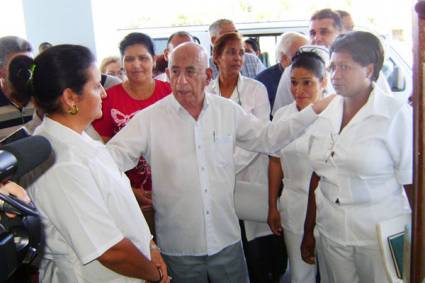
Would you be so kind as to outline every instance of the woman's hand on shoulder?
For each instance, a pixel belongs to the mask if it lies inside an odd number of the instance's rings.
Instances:
[[[330,103],[334,98],[335,98],[336,94],[332,94],[327,96],[326,97],[321,99],[313,104],[312,107],[314,111],[316,114],[320,114]]]

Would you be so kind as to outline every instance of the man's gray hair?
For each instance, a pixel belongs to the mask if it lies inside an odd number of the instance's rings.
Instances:
[[[30,43],[26,40],[18,37],[16,36],[6,36],[0,38],[0,67],[2,67],[6,62],[8,56],[13,53],[26,52],[32,52],[32,47]]]
[[[287,32],[282,35],[281,36],[278,43],[276,47],[276,60],[280,62],[281,55],[284,54],[288,56],[292,56],[292,54],[290,54],[290,50],[292,45],[295,40],[300,40],[304,39],[304,40],[308,41],[308,38],[304,35],[300,33],[296,32]]]
[[[219,19],[212,23],[209,27],[209,31],[210,37],[214,37],[212,36],[218,37],[220,34],[220,29],[221,29],[223,25],[232,24],[234,25],[233,21],[232,21],[228,19]]]

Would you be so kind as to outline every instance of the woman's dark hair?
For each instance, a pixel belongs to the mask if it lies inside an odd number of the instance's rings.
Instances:
[[[308,52],[305,51],[301,52],[297,52],[292,59],[292,64],[291,66],[292,70],[296,68],[303,68],[308,70],[312,72],[315,76],[321,80],[323,80],[326,76],[326,68],[325,63],[321,57],[315,53],[313,52]]]
[[[135,33],[131,33],[124,37],[124,38],[120,43],[119,47],[121,55],[122,56],[124,56],[125,51],[128,47],[133,45],[140,44],[144,46],[148,51],[153,58],[155,56],[154,45],[153,41],[150,36],[147,35],[143,33],[133,32]]]
[[[330,49],[330,54],[335,53],[344,52],[349,53],[354,61],[364,67],[370,64],[373,64],[373,69],[372,80],[375,81],[378,79],[379,73],[383,65],[384,59],[384,50],[382,45],[380,41],[376,36],[369,32],[359,31],[354,31],[345,34],[339,35],[331,46]]]
[[[224,51],[225,48],[227,43],[233,41],[238,41],[242,43],[242,38],[240,34],[236,32],[230,32],[224,34],[217,39],[213,47],[213,58],[216,59],[221,56]]]
[[[61,111],[58,97],[62,96],[64,90],[69,88],[78,94],[81,94],[84,86],[88,80],[88,69],[95,61],[95,57],[88,48],[77,45],[58,45],[50,48],[43,52],[34,59],[26,56],[18,56],[12,60],[9,66],[9,81],[16,96],[23,100],[29,101],[32,95],[35,99],[36,105],[46,114],[56,113]]]
[[[256,52],[259,52],[260,50],[259,45],[256,39],[254,38],[249,38],[245,40],[245,43],[251,45],[252,49]]]

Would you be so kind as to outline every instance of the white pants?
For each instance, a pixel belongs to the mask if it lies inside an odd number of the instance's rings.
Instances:
[[[288,255],[291,273],[291,283],[316,283],[316,264],[311,265],[306,263],[302,260],[301,253],[300,249],[303,236],[299,234],[293,233],[284,229],[284,237]]]
[[[316,242],[317,252],[319,255],[319,264],[320,274],[324,273],[328,282],[322,281],[325,283],[381,283],[388,282],[382,257],[378,245],[374,246],[344,246],[326,238],[321,233]]]

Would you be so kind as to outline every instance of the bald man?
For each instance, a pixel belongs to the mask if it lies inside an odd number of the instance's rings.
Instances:
[[[269,122],[261,121],[244,111],[239,105],[219,96],[206,93],[205,89],[211,78],[212,73],[208,65],[208,57],[204,49],[198,44],[189,42],[179,45],[170,55],[167,70],[173,93],[150,107],[138,112],[125,128],[112,138],[107,146],[121,170],[125,171],[135,166],[140,156],[144,154],[152,169],[152,180],[155,187],[153,197],[158,245],[167,264],[174,283],[185,282],[247,282],[248,276],[241,243],[240,230],[234,204],[235,168],[233,156],[236,145],[251,151],[274,152],[288,143],[302,133],[304,128],[316,120],[317,114],[327,105],[328,101],[322,101],[293,116],[291,120]]]

